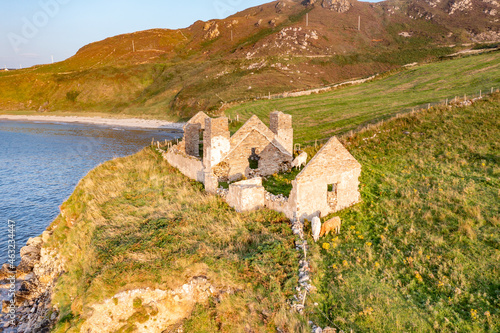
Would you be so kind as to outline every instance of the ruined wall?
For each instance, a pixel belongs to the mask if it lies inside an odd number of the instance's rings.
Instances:
[[[162,155],[167,161],[170,165],[176,168],[183,174],[189,178],[200,182],[204,182],[204,175],[203,171],[204,169],[203,164],[201,160],[192,156],[187,155],[177,149],[177,146],[174,146],[167,152]]]
[[[342,209],[346,208],[356,203],[360,202],[361,198],[359,190],[359,179],[361,172],[361,168],[357,169],[354,169],[348,172],[343,173],[340,183],[338,184],[337,197],[337,205],[334,211],[338,211]]]
[[[205,119],[205,129],[203,137],[204,152],[203,163],[207,169],[216,165],[221,161],[223,157],[230,149],[230,133],[228,127],[228,118],[224,117],[213,119],[209,118]]]
[[[358,179],[360,175],[361,170],[358,168],[338,174],[334,174],[327,172],[322,172],[318,171],[316,179],[301,179],[294,181],[294,187],[296,198],[296,214],[298,218],[302,220],[306,217],[309,221],[314,216],[325,216],[329,214],[340,210],[359,202],[360,198],[360,194],[358,190],[359,183]],[[327,200],[328,194],[328,184],[335,184],[337,201],[335,206],[329,205]],[[325,171],[329,171],[327,168]]]
[[[272,174],[286,171],[291,168],[291,163],[293,159],[290,154],[285,154],[274,145],[268,144],[262,151],[259,155],[261,158],[259,161],[259,169],[262,176],[272,175]]]
[[[187,122],[187,124],[200,124],[201,128],[201,130],[205,130],[205,120],[209,118],[204,112],[200,111]]]
[[[200,141],[199,138],[201,129],[201,125],[198,123],[188,123],[184,128],[184,134],[185,150],[186,154],[197,157],[199,156],[199,145]]]
[[[292,193],[294,197],[296,210],[296,215],[298,219],[302,220],[306,218],[310,220],[314,216],[325,216],[331,213],[350,206],[360,201],[359,184],[359,178],[361,171],[361,166],[354,158],[336,138],[333,138],[328,141],[299,174],[293,182],[293,188]],[[329,205],[329,198],[336,197],[336,201]],[[329,193],[328,189],[329,185],[333,185],[334,191]]]
[[[284,161],[291,161],[291,156],[283,153],[277,147],[270,143],[269,139],[257,130],[253,130],[248,132],[246,137],[240,142],[238,146],[232,148],[229,154],[225,156],[223,161],[229,165],[229,180],[232,181],[240,179],[244,176],[248,177],[250,172],[249,165],[249,158],[252,153],[252,148],[255,148],[256,155],[259,155],[260,159],[258,163],[259,173],[262,176],[273,174],[279,170],[280,164]]]
[[[270,130],[276,135],[276,139],[289,153],[293,154],[293,135],[292,116],[278,111],[275,111],[270,114]]]
[[[292,219],[293,219],[293,214],[294,212],[289,202],[288,198],[281,195],[274,195],[266,191],[265,193],[265,197],[264,206],[269,209],[279,212],[284,213],[287,218]]]
[[[232,207],[238,212],[247,211],[258,209],[264,207],[265,199],[265,190],[262,184],[262,178],[259,177],[234,183],[229,186],[229,190],[226,199],[227,203]]]

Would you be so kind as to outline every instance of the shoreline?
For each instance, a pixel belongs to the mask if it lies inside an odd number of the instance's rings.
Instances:
[[[15,115],[4,115],[0,114],[0,120],[42,122],[71,123],[87,124],[96,125],[113,126],[133,128],[152,129],[173,129],[182,130],[185,123],[178,123],[160,120],[151,120],[136,118],[110,118],[94,117],[72,116],[61,116]]]

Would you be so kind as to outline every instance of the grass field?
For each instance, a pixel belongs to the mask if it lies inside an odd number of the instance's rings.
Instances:
[[[50,227],[55,231],[52,243],[68,260],[67,273],[59,279],[54,300],[63,312],[54,332],[77,332],[89,313],[89,306],[124,290],[146,287],[170,289],[185,283],[189,276],[206,275],[213,284],[232,287],[240,291],[220,302],[197,306],[183,326],[190,332],[242,332],[247,331],[274,332],[278,326],[285,332],[307,332],[307,319],[321,325],[359,332],[492,332],[500,330],[500,204],[500,94],[465,108],[436,108],[396,118],[369,130],[345,138],[347,147],[363,166],[361,181],[362,203],[340,212],[343,222],[341,235],[328,235],[315,244],[309,239],[314,284],[318,289],[309,296],[305,317],[290,314],[287,304],[297,283],[298,257],[288,221],[282,215],[267,210],[238,214],[218,197],[205,193],[200,184],[186,179],[149,148],[136,155],[107,162],[94,170],[80,182],[74,193],[62,207],[65,217],[59,216]]]
[[[236,115],[240,115],[240,120],[245,120],[255,113],[263,120],[268,121],[270,112],[277,110],[293,115],[295,141],[304,144],[313,142],[317,139],[323,139],[355,129],[362,125],[383,119],[402,111],[440,101],[444,102],[446,98],[475,94],[490,92],[491,88],[500,88],[500,59],[499,52],[427,64],[405,70],[392,75],[363,84],[344,88],[325,93],[292,98],[264,100],[238,105],[227,110],[226,114],[234,119]]]
[[[361,187],[362,203],[339,213],[343,221],[341,234],[323,238],[312,247],[314,259],[321,268],[314,281],[319,291],[310,298],[311,316],[324,327],[329,326],[358,332],[500,332],[500,116],[500,95],[496,94],[491,100],[478,103],[471,107],[433,109],[398,118],[347,140],[347,147],[362,165]],[[320,303],[317,308],[312,307],[313,302]]]
[[[288,221],[277,213],[265,210],[237,215],[219,198],[204,192],[201,184],[190,181],[171,167],[149,147],[136,155],[107,162],[89,173],[79,184],[74,193],[62,207],[65,218],[59,216],[50,227],[55,231],[51,242],[67,260],[67,272],[59,280],[54,298],[62,312],[54,332],[78,332],[82,323],[89,314],[89,306],[125,290],[147,287],[165,289],[178,288],[192,277],[202,275],[207,276],[212,285],[231,288],[238,291],[222,301],[197,306],[194,317],[185,323],[190,332],[243,332],[247,327],[257,332],[274,332],[277,326],[290,331],[300,331],[307,326],[302,319],[289,312],[286,303],[292,296],[297,283],[298,255],[294,248],[294,239]],[[68,221],[73,219],[75,224],[69,228]]]

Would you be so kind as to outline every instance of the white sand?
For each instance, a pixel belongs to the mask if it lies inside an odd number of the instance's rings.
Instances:
[[[87,117],[71,116],[49,116],[27,115],[0,115],[0,120],[31,121],[73,123],[80,123],[100,125],[110,126],[138,128],[159,129],[179,129],[181,130],[185,123],[177,123],[159,120],[150,120],[134,118],[126,118],[122,119],[116,118]]]

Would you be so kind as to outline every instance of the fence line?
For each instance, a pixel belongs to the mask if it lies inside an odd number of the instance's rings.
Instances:
[[[404,108],[397,112],[392,114],[388,114],[379,119],[372,123],[361,124],[355,129],[350,130],[346,132],[337,134],[342,142],[343,141],[348,138],[353,136],[355,134],[360,133],[378,126],[384,123],[384,122],[399,118],[407,115],[417,113],[423,110],[428,110],[435,107],[471,106],[476,101],[486,98],[494,93],[500,93],[500,88],[491,87],[470,93],[466,93],[462,96],[456,95],[436,102],[424,103],[411,107]],[[321,145],[327,142],[330,138],[324,138],[322,139],[317,139],[305,142],[307,144]],[[387,117],[386,119],[382,118]]]

